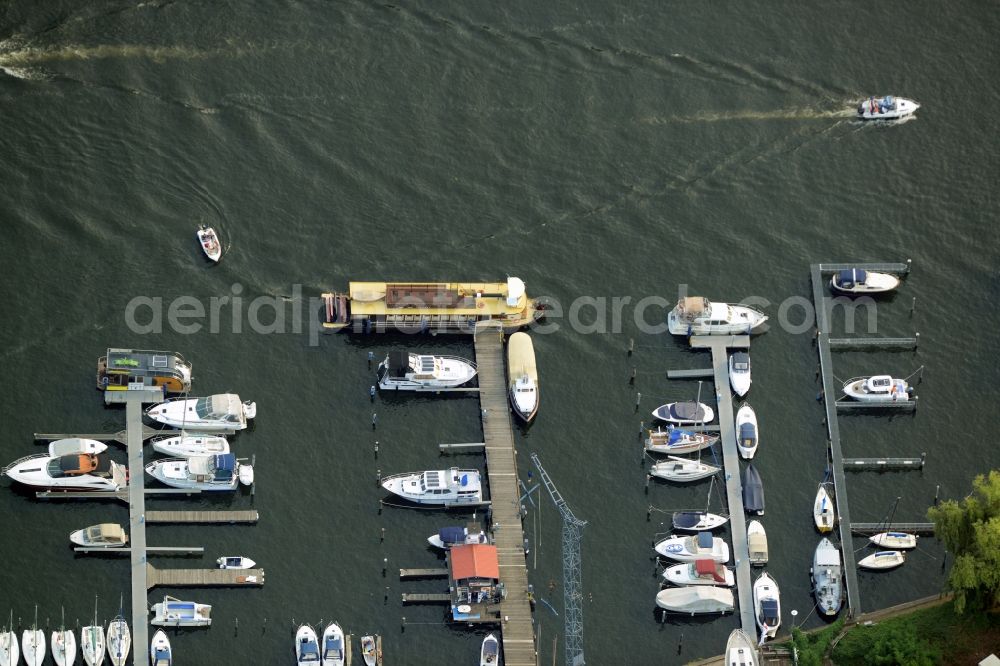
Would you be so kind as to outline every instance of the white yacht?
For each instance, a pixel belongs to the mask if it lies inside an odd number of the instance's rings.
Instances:
[[[843,389],[844,394],[853,399],[864,402],[887,403],[904,402],[910,399],[910,393],[912,389],[905,380],[894,378],[888,375],[879,375],[877,376],[853,378],[844,384]]]
[[[780,592],[777,585],[768,573],[764,572],[755,581],[753,587],[754,610],[757,625],[761,632],[762,638],[774,638],[780,625]]]
[[[719,472],[721,468],[694,460],[674,456],[670,456],[668,460],[655,463],[651,468],[650,475],[670,481],[682,483],[697,481],[711,476]]]
[[[665,580],[678,586],[701,585],[707,585],[731,587],[735,584],[735,578],[732,570],[710,559],[700,559],[691,562],[670,566],[665,569],[662,576]]]
[[[107,650],[112,666],[125,666],[131,646],[131,634],[127,623],[123,616],[120,614],[109,623],[106,642]]]
[[[759,658],[756,643],[741,629],[735,629],[731,633],[727,641],[725,652],[725,662],[724,666],[760,666]]]
[[[830,285],[833,291],[849,294],[868,294],[888,292],[894,290],[900,283],[899,278],[891,274],[874,272],[856,268],[840,270],[832,276]]]
[[[690,615],[703,614],[721,614],[733,611],[735,606],[735,600],[732,591],[725,588],[710,586],[691,586],[685,587],[667,588],[659,592],[656,597],[656,604],[665,611]]]
[[[518,332],[510,336],[508,343],[508,387],[510,400],[515,414],[525,422],[530,422],[536,415],[539,404],[539,394],[538,377],[532,340],[528,333]]]
[[[739,396],[745,396],[749,390],[751,385],[751,366],[750,357],[747,352],[740,351],[732,354],[729,360],[729,373],[730,381],[733,391]]]
[[[917,536],[909,533],[888,531],[873,535],[869,538],[870,542],[879,548],[900,550],[911,549],[915,548],[917,544]]]
[[[672,524],[675,529],[686,531],[696,531],[694,532],[706,531],[715,529],[723,525],[728,521],[728,517],[703,511],[680,511],[672,513]]]
[[[654,549],[657,553],[667,558],[685,562],[690,562],[707,558],[717,562],[724,563],[729,560],[730,552],[729,546],[723,539],[715,537],[709,532],[699,532],[695,535],[689,536],[671,536],[655,544]]]
[[[162,630],[157,630],[154,634],[151,640],[150,651],[151,666],[173,666],[172,649],[169,640],[166,635]]]
[[[206,491],[231,491],[236,489],[238,483],[245,485],[252,485],[254,478],[254,472],[252,466],[238,462],[234,454],[219,455],[184,458],[170,458],[153,461],[145,466],[145,471],[158,480],[168,486]]]
[[[753,459],[759,444],[759,434],[757,418],[754,409],[747,403],[743,403],[737,411],[735,422],[737,434],[737,448],[742,458],[747,459]]]
[[[247,428],[247,421],[254,418],[256,414],[256,403],[247,401],[242,403],[238,394],[216,394],[207,397],[173,400],[154,405],[147,409],[146,414],[153,420],[168,426],[198,432],[238,431]]]
[[[451,468],[446,470],[437,470],[393,475],[382,479],[382,486],[385,490],[402,498],[418,504],[445,505],[478,504],[482,502],[482,490],[480,472],[474,469]]]
[[[887,570],[892,569],[901,565],[905,562],[905,553],[901,551],[892,550],[888,551],[879,551],[863,558],[857,563],[860,568],[872,570]]]
[[[297,666],[318,666],[320,663],[320,654],[318,641],[316,632],[310,625],[301,625],[298,629],[295,636],[295,653]]]
[[[157,439],[152,441],[152,446],[155,451],[173,457],[188,457],[218,455],[231,453],[228,440],[222,436],[183,433],[180,435]]]
[[[119,491],[127,486],[127,468],[105,457],[91,454],[72,454],[53,457],[45,454],[37,454],[19,459],[3,469],[4,473],[13,480],[33,487],[73,490]]]
[[[652,412],[653,417],[669,422],[680,424],[690,424],[709,423],[715,419],[714,410],[706,404],[693,401],[682,401],[663,405]]]
[[[189,601],[185,601],[169,596],[164,596],[163,601],[154,604],[152,609],[153,617],[149,623],[155,626],[184,627],[211,626],[211,605]]]
[[[71,542],[83,547],[94,548],[119,548],[125,546],[128,542],[128,536],[120,524],[104,523],[77,530],[71,533],[69,537]]]
[[[748,306],[714,303],[703,297],[687,297],[680,299],[675,307],[668,315],[667,321],[669,333],[676,335],[733,335],[754,333],[769,317]]]
[[[909,99],[889,95],[882,97],[871,97],[860,102],[857,110],[858,118],[862,120],[896,120],[913,114],[921,105]]]
[[[749,563],[753,566],[762,566],[768,563],[769,557],[769,553],[768,542],[766,532],[762,524],[757,520],[752,520],[747,523],[748,557]]]
[[[95,455],[103,453],[108,449],[107,445],[96,440],[83,438],[67,438],[53,441],[48,446],[49,455],[53,457],[76,454],[86,454]]]
[[[666,429],[647,430],[649,436],[645,440],[645,450],[656,453],[677,454],[694,452],[712,446],[719,440],[719,436],[692,432],[673,427]]]
[[[247,557],[241,556],[224,556],[217,559],[217,563],[220,569],[250,569],[256,566],[256,562]]]
[[[75,662],[77,651],[77,644],[74,631],[63,628],[52,632],[50,644],[53,658],[58,666],[73,666]]]
[[[342,666],[346,663],[345,656],[345,638],[344,633],[338,623],[330,623],[326,627],[323,633],[321,646],[322,654],[321,666]]]
[[[814,501],[814,508],[813,512],[815,525],[820,533],[827,533],[832,531],[835,523],[835,513],[832,501],[826,488],[826,484],[824,483],[819,485],[816,497]]]
[[[810,571],[813,583],[813,587],[818,607],[823,614],[830,616],[836,615],[841,608],[843,596],[842,569],[840,550],[827,538],[822,538],[814,553],[813,565]]]
[[[471,381],[476,375],[476,367],[473,362],[459,357],[450,356],[419,355],[400,351],[389,353],[378,368],[378,383],[381,390],[428,391],[459,387]]]
[[[471,530],[467,527],[443,527],[435,534],[428,538],[428,542],[434,547],[442,549],[448,549],[454,546],[460,545],[489,544],[489,538],[483,530]]]

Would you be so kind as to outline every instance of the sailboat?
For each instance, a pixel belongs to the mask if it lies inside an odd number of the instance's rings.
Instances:
[[[887,549],[903,550],[915,548],[917,541],[917,535],[891,530],[891,524],[897,507],[901,497],[897,497],[895,502],[886,522],[886,531],[871,536],[868,540],[878,548]]]
[[[22,644],[21,646],[25,661],[28,666],[41,666],[45,659],[46,651],[44,632],[37,628],[37,606],[36,604],[34,622],[31,630],[24,630],[22,637]]]
[[[80,641],[82,654],[87,666],[102,666],[105,656],[105,635],[103,626],[97,623],[97,598],[95,595],[95,608],[93,624],[82,628]]]
[[[120,601],[120,610],[118,615],[109,623],[107,634],[107,652],[113,666],[125,666],[131,646],[131,634],[127,623],[123,615],[122,604]]]
[[[828,483],[824,482],[819,485],[814,504],[814,521],[817,528],[820,533],[827,533],[833,530],[835,519],[835,513],[832,501],[826,487]]]
[[[18,644],[16,635],[13,630],[13,618],[11,609],[10,620],[8,625],[0,635],[0,666],[17,666],[20,660],[20,649]]]
[[[77,646],[75,636],[72,630],[65,629],[65,615],[63,607],[61,624],[59,630],[53,632],[51,638],[51,646],[53,658],[56,662],[57,666],[73,666],[76,658]]]

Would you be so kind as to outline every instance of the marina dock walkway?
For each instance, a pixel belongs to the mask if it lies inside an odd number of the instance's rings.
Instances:
[[[500,605],[504,662],[508,666],[536,666],[536,646],[528,590],[523,528],[521,520],[516,457],[508,404],[503,355],[503,337],[498,325],[486,322],[477,326],[474,340],[479,379],[481,408],[495,543],[497,548],[501,580],[507,593]]]
[[[147,562],[145,522],[144,462],[143,449],[145,430],[142,420],[142,392],[138,392],[126,402],[126,433],[129,480],[128,486],[129,504],[131,587],[132,616],[131,621],[132,640],[136,648],[133,652],[134,665],[148,664],[146,648],[149,644],[147,593]]]
[[[689,341],[692,348],[708,348],[712,353],[716,398],[721,437],[734,560],[736,564],[736,579],[742,630],[749,636],[757,636],[757,631],[754,614],[750,565],[742,491],[740,461],[735,430],[735,422],[729,378],[728,348],[748,349],[750,345],[750,336],[692,336]]]
[[[220,569],[216,568],[184,569],[159,569],[146,563],[143,573],[143,578],[148,582],[140,597],[145,604],[146,599],[146,589],[151,589],[156,586],[179,587],[260,586],[264,585],[264,570],[259,568],[251,569]],[[133,576],[133,587],[137,577]],[[136,631],[133,627],[133,638]]]

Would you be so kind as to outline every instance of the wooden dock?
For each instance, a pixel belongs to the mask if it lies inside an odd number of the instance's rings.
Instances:
[[[200,554],[204,553],[204,547],[161,547],[147,546],[146,550],[147,554]],[[132,547],[112,548],[82,547],[75,547],[74,552],[84,553],[125,554],[131,554]]]
[[[920,469],[924,466],[925,460],[925,453],[920,458],[843,458],[844,469],[848,471],[877,470],[903,470]]]
[[[862,402],[851,400],[839,400],[835,401],[835,405],[838,412],[876,411],[888,412],[891,411],[912,411],[916,409],[917,401],[915,398],[906,400],[899,400],[895,402]]]
[[[527,571],[523,529],[521,519],[516,454],[508,403],[502,332],[496,322],[484,322],[477,325],[474,339],[480,389],[481,414],[486,454],[494,537],[497,549],[501,579],[507,593],[500,605],[504,662],[507,666],[536,666],[535,635],[528,594]]]
[[[399,573],[400,579],[417,578],[428,578],[447,577],[449,573],[448,568],[400,568]]]
[[[419,603],[450,603],[451,599],[451,595],[447,593],[402,593],[401,597],[404,604]]]
[[[37,442],[44,442],[70,438],[77,438],[92,439],[98,441],[102,441],[115,442],[127,446],[130,428],[113,433],[98,433],[80,434],[58,433],[34,433],[34,440]],[[170,431],[165,431],[154,429],[144,424],[140,421],[138,426],[143,441],[159,434],[166,434]],[[132,396],[137,400],[141,400],[141,396],[137,395]]]
[[[912,350],[918,347],[919,337],[887,338],[861,337],[859,338],[830,338],[829,342],[831,349],[835,351],[845,349],[855,350],[876,349],[895,349]]]
[[[129,399],[126,403],[126,436],[129,478],[128,491],[129,504],[130,568],[131,573],[132,639],[136,649],[133,653],[133,663],[137,666],[148,663],[144,648],[149,644],[147,591],[151,585],[148,571],[153,568],[147,564],[147,549],[145,525],[145,478],[143,448],[145,437],[145,427],[142,421],[142,393],[124,392]],[[140,645],[143,649],[140,657]]]
[[[746,519],[742,496],[742,481],[729,376],[728,348],[748,349],[750,344],[750,336],[692,336],[689,340],[692,348],[706,348],[712,351],[717,415],[719,419],[733,550],[736,569],[736,577],[741,627],[748,636],[757,636],[757,631],[754,613],[749,551],[746,529]]]
[[[179,511],[146,511],[146,523],[178,523],[201,524],[218,524],[257,523],[259,518],[259,512],[255,510],[183,510]]]
[[[259,568],[251,569],[159,569],[147,563],[144,568],[144,577],[147,582],[146,590],[157,586],[178,587],[210,587],[229,586],[233,587],[262,586],[264,582],[264,570]],[[144,589],[140,598],[145,605],[146,593]],[[138,577],[133,576],[133,581]],[[133,626],[133,638],[135,630]]]
[[[708,369],[692,369],[670,370],[667,371],[667,379],[708,379],[714,377],[714,370],[710,368]]]

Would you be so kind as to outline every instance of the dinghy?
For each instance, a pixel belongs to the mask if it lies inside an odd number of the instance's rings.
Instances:
[[[224,556],[217,559],[217,563],[220,569],[250,569],[256,566],[256,562],[247,557],[241,556]]]
[[[915,548],[917,544],[917,536],[912,534],[900,532],[893,532],[889,531],[872,535],[869,539],[871,543],[877,547],[885,549],[896,549],[898,550]]]
[[[709,559],[700,559],[693,562],[680,564],[668,567],[662,572],[662,577],[667,581],[678,586],[701,585],[707,585],[731,587],[735,584],[735,578],[732,571],[721,564]]]
[[[814,553],[813,565],[810,571],[813,583],[813,588],[818,608],[823,615],[831,616],[836,615],[841,608],[843,596],[842,569],[840,550],[827,538],[823,538],[819,543]]]
[[[899,278],[890,274],[870,271],[855,268],[839,270],[831,279],[831,287],[834,291],[847,294],[865,294],[882,293],[894,290],[900,283]]]
[[[380,640],[378,635],[367,635],[361,637],[362,652],[362,656],[366,666],[380,666],[381,661]]]
[[[713,475],[720,471],[719,467],[680,457],[670,456],[668,460],[655,463],[652,467],[650,472],[652,476],[670,481],[683,483],[697,481]]]
[[[831,499],[824,483],[819,485],[816,497],[814,503],[814,521],[816,526],[820,533],[826,533],[831,532],[834,526],[835,518],[835,513]]]
[[[733,611],[735,606],[735,599],[732,591],[725,588],[710,586],[693,586],[689,587],[668,588],[659,592],[656,597],[656,605],[668,612],[690,615],[703,614],[722,614]]]
[[[322,657],[321,666],[342,666],[346,663],[345,650],[345,639],[343,629],[336,623],[331,623],[324,629],[322,640]]]
[[[756,643],[741,629],[735,629],[731,633],[727,641],[725,652],[725,666],[760,666]]]
[[[481,646],[480,662],[480,666],[497,666],[499,663],[499,642],[494,633],[490,633],[484,639]]]
[[[173,666],[172,651],[170,643],[165,633],[161,630],[157,630],[152,637],[150,648],[150,656],[152,666]]]
[[[675,454],[690,453],[710,447],[719,440],[719,436],[692,432],[676,428],[648,430],[649,437],[645,439],[645,450],[656,453]]]
[[[752,463],[745,468],[743,476],[743,499],[744,507],[747,513],[759,515],[763,515],[765,506],[764,502],[763,485],[759,475]]]
[[[672,516],[672,523],[674,528],[679,530],[700,532],[715,529],[723,525],[728,521],[728,517],[702,511],[683,511],[679,512],[674,512]]]
[[[892,569],[901,565],[905,562],[905,553],[899,551],[892,550],[888,551],[881,551],[871,554],[857,562],[860,568],[871,570],[887,570]]]
[[[762,640],[766,638],[774,638],[780,625],[780,593],[776,584],[769,574],[765,572],[758,577],[753,586],[753,593],[755,617],[757,625],[761,632]]]
[[[714,420],[715,416],[714,411],[711,407],[703,403],[692,401],[681,401],[662,405],[652,412],[653,417],[672,423],[683,424],[691,424],[708,423]]]
[[[754,410],[748,403],[744,402],[737,412],[736,416],[735,425],[737,433],[737,444],[738,450],[742,458],[747,459],[753,459],[759,444],[759,436],[757,419]]]
[[[222,252],[222,247],[218,236],[213,228],[204,225],[200,225],[197,234],[200,244],[206,256],[212,261],[217,263],[220,260]]]
[[[744,396],[749,391],[751,384],[751,367],[749,353],[740,351],[734,353],[730,356],[729,363],[729,373],[730,381],[733,391],[739,396]]]
[[[670,536],[655,544],[654,549],[657,553],[667,558],[684,562],[692,562],[696,560],[708,558],[716,562],[724,563],[729,560],[730,552],[729,546],[723,539],[715,537],[709,532],[699,532],[694,536]]]
[[[751,565],[758,566],[764,566],[768,561],[768,545],[766,533],[762,524],[756,520],[750,520],[747,525],[748,550],[749,552],[748,558]]]

